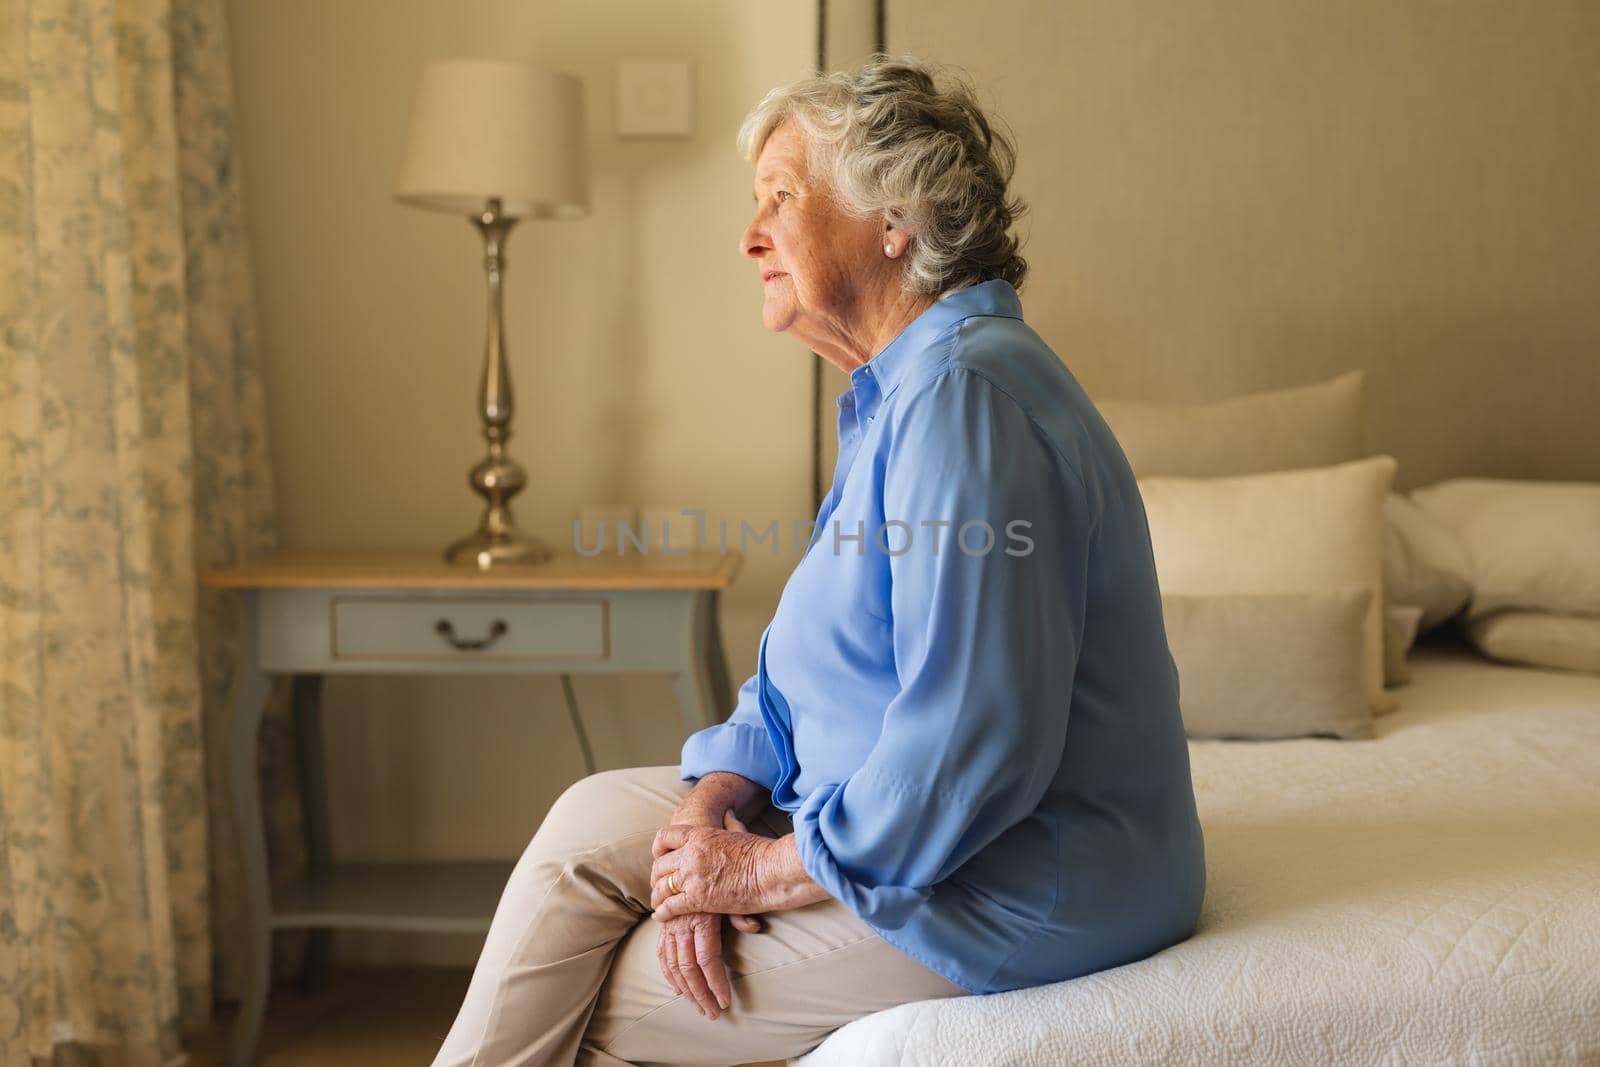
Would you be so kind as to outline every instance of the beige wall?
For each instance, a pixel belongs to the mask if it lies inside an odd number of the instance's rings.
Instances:
[[[229,10],[274,462],[285,540],[294,547],[442,546],[476,523],[477,500],[464,485],[467,468],[482,454],[474,405],[483,341],[481,244],[466,220],[397,205],[391,196],[417,69],[428,58],[466,56],[537,59],[583,77],[588,102],[594,214],[580,223],[523,223],[508,244],[507,303],[509,344],[518,408],[512,451],[532,472],[517,514],[553,540],[571,542],[570,520],[584,504],[682,505],[753,520],[809,518],[808,352],[760,327],[758,280],[735,246],[750,210],[749,169],[732,147],[739,118],[770,84],[806,74],[814,57],[814,7],[705,0],[233,0]],[[349,859],[515,857],[558,792],[583,772],[556,680],[334,678],[327,687],[327,737],[335,857]],[[664,679],[579,680],[576,684],[601,767],[676,762],[684,730]],[[691,140],[623,141],[613,135],[611,78],[618,59],[667,57],[695,61],[697,128]],[[753,670],[755,645],[793,558],[750,558],[724,611],[734,684]],[[344,955],[473,958],[471,942],[369,937],[341,942]]]
[[[1370,446],[1397,456],[1400,490],[1459,475],[1600,480],[1600,121],[1600,5],[1588,0],[1233,0],[1193,3],[1182,0],[888,0],[888,46],[965,66],[1016,131],[1021,157],[1015,185],[1032,206],[1024,311],[1094,398],[1204,399],[1322,379],[1350,367],[1366,366]]]

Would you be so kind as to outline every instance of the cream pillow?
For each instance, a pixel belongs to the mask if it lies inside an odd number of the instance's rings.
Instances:
[[[1385,499],[1386,540],[1385,555],[1385,590],[1391,604],[1419,605],[1423,610],[1416,628],[1418,634],[1425,633],[1454,615],[1467,604],[1472,594],[1472,565],[1466,546],[1453,529],[1402,493],[1390,492]]]
[[[1367,452],[1363,445],[1362,398],[1365,370],[1357,368],[1321,383],[1245,394],[1215,402],[1187,404],[1097,400],[1093,403],[1113,432],[1137,476],[1225,476],[1328,465],[1361,458]]]
[[[1385,610],[1384,666],[1385,686],[1392,687],[1408,684],[1410,680],[1408,653],[1415,641],[1424,609],[1420,606],[1407,604],[1389,604]]]
[[[1491,613],[1464,623],[1463,630],[1470,643],[1487,657],[1542,667],[1600,673],[1600,618],[1529,611],[1508,610]]]
[[[1600,483],[1457,478],[1411,491],[1410,496],[1419,506],[1452,528],[1465,544],[1471,568],[1472,595],[1464,622],[1504,609],[1522,609],[1600,617]]]
[[[1163,594],[1326,593],[1354,585],[1372,590],[1364,622],[1363,682],[1370,708],[1380,714],[1398,707],[1398,699],[1383,689],[1383,502],[1398,468],[1394,457],[1381,454],[1330,466],[1227,477],[1153,477],[1137,479],[1146,512],[1160,588]]]
[[[1373,596],[1370,587],[1356,586],[1330,592],[1207,596],[1162,595],[1167,638],[1179,673],[1180,706],[1186,732],[1192,737],[1270,739],[1310,736],[1368,738],[1373,735],[1372,715],[1363,686],[1365,623]]]

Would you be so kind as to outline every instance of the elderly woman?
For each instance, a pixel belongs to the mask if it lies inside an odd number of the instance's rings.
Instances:
[[[739,244],[761,277],[764,321],[850,374],[838,404],[839,460],[810,545],[791,575],[730,718],[687,738],[679,765],[607,771],[584,778],[560,796],[510,877],[462,1008],[434,1064],[731,1064],[799,1056],[847,1021],[903,1002],[1011,990],[1070,978],[1146,957],[1192,933],[1204,889],[1202,844],[1145,512],[1128,461],[1076,379],[1024,320],[1017,292],[1027,270],[1010,229],[1020,206],[1008,193],[1014,151],[961,79],[941,80],[916,60],[878,58],[851,73],[814,78],[769,92],[743,124],[739,144],[754,166],[755,213]]]

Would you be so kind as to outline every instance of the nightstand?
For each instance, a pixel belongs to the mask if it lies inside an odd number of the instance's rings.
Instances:
[[[570,685],[570,674],[668,673],[688,732],[722,721],[734,706],[718,623],[718,595],[732,583],[742,557],[702,550],[676,555],[638,553],[584,557],[568,549],[547,563],[485,572],[449,566],[431,552],[282,552],[203,576],[206,586],[239,591],[245,629],[228,767],[245,877],[250,927],[250,976],[230,1045],[230,1067],[248,1067],[254,1056],[270,984],[271,929],[314,927],[313,955],[326,954],[328,931],[335,927],[440,932],[485,932],[514,863],[332,864],[320,741],[320,685],[327,674],[559,674],[589,774],[595,770]],[[291,676],[307,819],[309,878],[296,892],[271,899],[256,765],[259,728],[274,675]]]

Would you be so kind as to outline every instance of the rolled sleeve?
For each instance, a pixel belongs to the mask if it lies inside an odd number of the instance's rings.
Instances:
[[[781,769],[757,702],[758,675],[752,675],[740,688],[735,708],[726,721],[703,729],[689,736],[682,747],[680,759],[680,780],[694,781],[713,771],[729,771],[761,784],[770,791],[776,785]]]
[[[1007,829],[1033,813],[1060,767],[1085,615],[1090,541],[1097,527],[1079,477],[1012,399],[976,373],[959,368],[943,374],[907,402],[885,468],[884,515],[912,524],[910,548],[890,559],[893,645],[900,690],[887,707],[882,732],[861,767],[842,782],[822,784],[804,797],[793,818],[800,857],[808,875],[867,922],[884,929],[900,928],[941,882]],[[995,533],[989,552],[964,551],[955,538],[963,522],[986,522]],[[950,521],[936,547],[920,522]],[[974,525],[964,543],[975,551],[983,542],[982,529]]]

